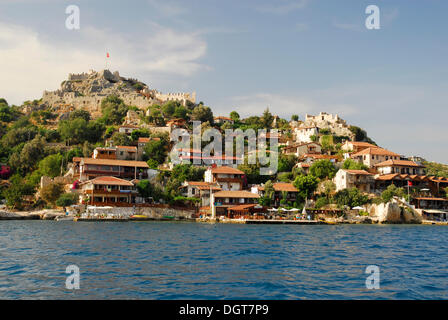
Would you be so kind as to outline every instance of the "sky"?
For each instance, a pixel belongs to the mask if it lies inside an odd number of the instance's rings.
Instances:
[[[197,92],[197,100],[211,107],[216,116],[227,115],[234,109],[242,116],[259,115],[268,107],[272,113],[288,119],[295,113],[303,120],[306,114],[336,113],[350,124],[364,128],[378,145],[406,156],[421,156],[431,161],[448,163],[448,141],[447,137],[448,115],[448,19],[448,1],[440,0],[338,0],[142,0],[138,1],[90,0],[0,0],[0,95],[11,104],[21,104],[24,100],[41,99],[43,90],[56,90],[69,73],[78,73],[107,68],[124,76],[135,78],[162,92]],[[380,29],[368,30],[365,25],[367,5],[376,5],[380,10]],[[66,29],[67,5],[78,5],[80,12],[80,30]]]

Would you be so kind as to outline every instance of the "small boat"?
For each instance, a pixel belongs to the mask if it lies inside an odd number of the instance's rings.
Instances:
[[[58,216],[53,220],[58,221],[74,221],[74,217],[70,216]]]
[[[153,220],[150,217],[143,215],[133,215],[128,218],[132,221],[142,221]]]

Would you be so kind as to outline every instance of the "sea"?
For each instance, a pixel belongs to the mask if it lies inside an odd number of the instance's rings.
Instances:
[[[0,299],[239,299],[279,299],[284,300],[335,299],[448,299],[448,227],[432,225],[267,225],[217,224],[182,222],[84,222],[31,220],[27,221],[0,221]]]

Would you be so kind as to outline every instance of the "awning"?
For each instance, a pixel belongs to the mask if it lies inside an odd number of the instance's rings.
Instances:
[[[422,210],[426,213],[437,214],[448,214],[448,211],[445,211],[433,209],[424,209]]]

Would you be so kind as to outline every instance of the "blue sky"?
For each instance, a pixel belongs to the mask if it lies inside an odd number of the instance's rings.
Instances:
[[[315,114],[321,111],[337,113],[351,124],[364,128],[379,145],[401,154],[422,156],[430,160],[448,163],[448,144],[446,131],[448,116],[447,22],[448,2],[441,0],[416,1],[306,0],[175,1],[171,0],[112,1],[0,0],[0,95],[12,103],[41,97],[43,90],[55,90],[70,72],[104,69],[106,52],[110,52],[109,67],[125,76],[136,77],[160,91],[196,91],[199,100],[212,107],[216,115],[226,115],[235,108],[243,116],[259,114],[268,106],[273,113],[289,119],[292,114],[298,114],[303,120],[305,113]],[[70,4],[79,5],[82,24],[80,30],[66,30],[65,25],[65,8]],[[365,9],[370,3],[380,7],[381,30],[365,29]]]

